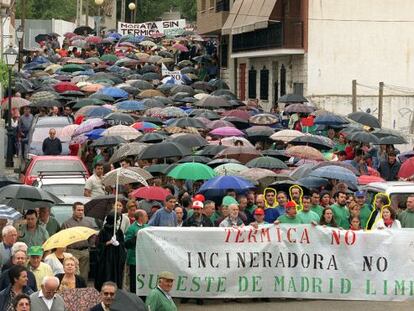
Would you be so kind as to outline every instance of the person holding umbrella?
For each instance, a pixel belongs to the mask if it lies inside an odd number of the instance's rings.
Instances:
[[[172,298],[169,293],[171,291],[175,277],[172,273],[167,271],[164,271],[159,274],[158,285],[155,289],[153,289],[147,297],[145,303],[148,308],[148,311],[176,311],[177,308]]]

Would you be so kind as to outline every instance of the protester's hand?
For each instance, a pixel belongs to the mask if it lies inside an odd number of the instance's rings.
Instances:
[[[279,225],[280,223],[280,221],[279,220],[275,220],[274,223],[275,225]]]
[[[256,229],[258,229],[258,225],[257,222],[252,222],[250,225]]]
[[[114,246],[119,246],[119,242],[116,240],[116,236],[113,236],[110,241],[112,242],[110,243]]]
[[[316,221],[312,221],[311,224],[313,226],[317,226],[318,225]]]

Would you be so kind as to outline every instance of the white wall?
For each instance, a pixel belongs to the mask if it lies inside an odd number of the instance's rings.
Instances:
[[[406,86],[414,88],[414,1],[410,0],[310,0],[309,5],[309,13],[308,86],[307,95],[346,94],[351,94],[351,80],[356,79],[361,83],[369,85],[377,85],[381,81],[390,84]],[[367,89],[362,89],[358,92],[373,94]]]

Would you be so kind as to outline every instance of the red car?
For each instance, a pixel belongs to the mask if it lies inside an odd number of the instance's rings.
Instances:
[[[38,178],[39,174],[44,173],[50,174],[55,172],[64,173],[62,172],[72,173],[76,172],[85,174],[85,177],[88,178],[89,174],[88,170],[80,158],[76,156],[35,156],[30,159],[25,168],[20,175],[20,181],[25,184],[32,185],[34,181]]]

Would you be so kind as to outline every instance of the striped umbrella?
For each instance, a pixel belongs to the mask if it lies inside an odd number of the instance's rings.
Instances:
[[[278,123],[278,121],[279,121],[277,117],[271,114],[264,113],[262,114],[258,114],[249,118],[249,123],[259,125],[270,125]]]
[[[13,208],[3,204],[0,204],[0,219],[14,220],[13,221],[20,219],[21,217],[22,219],[22,214]]]
[[[48,91],[40,91],[33,94],[33,96],[31,98],[31,102],[34,103],[39,103],[44,102],[51,101],[55,100],[58,96],[57,93]]]

